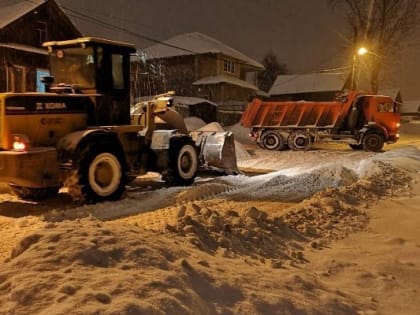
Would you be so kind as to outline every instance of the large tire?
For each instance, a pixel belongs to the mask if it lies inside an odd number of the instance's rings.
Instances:
[[[40,200],[57,196],[59,192],[59,187],[37,188],[31,188],[12,185],[10,185],[10,187],[13,193],[19,197],[19,198],[29,200]]]
[[[190,185],[193,183],[197,173],[198,167],[198,160],[197,153],[193,145],[189,144],[184,144],[176,146],[170,149],[175,151],[170,154],[169,169],[167,172],[168,173],[164,178],[167,183],[171,185],[183,185],[181,186]]]
[[[368,132],[370,133],[365,134],[362,141],[363,147],[364,150],[369,151],[375,152],[379,152],[383,149],[384,143],[384,137],[380,134],[372,132]]]
[[[261,137],[261,145],[264,149],[271,150],[284,150],[287,146],[286,142],[280,133],[273,131],[267,130],[269,131],[264,131]]]
[[[288,145],[291,150],[298,151],[309,150],[311,146],[312,143],[311,136],[308,132],[299,130],[294,132],[293,132],[289,135],[288,140]]]
[[[85,150],[84,156],[81,157],[78,172],[78,180],[83,201],[92,203],[106,201],[112,201],[120,199],[125,190],[126,177],[120,157],[116,152],[108,147],[104,146],[105,147],[92,147],[91,149]]]

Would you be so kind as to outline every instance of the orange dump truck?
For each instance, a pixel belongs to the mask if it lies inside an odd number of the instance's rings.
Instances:
[[[360,94],[356,92],[350,92],[333,102],[288,101],[280,102],[264,102],[256,98],[247,107],[241,118],[241,124],[245,127],[250,128],[250,136],[262,147],[269,150],[283,150],[289,148],[293,150],[308,150],[314,142],[341,142],[348,143],[352,149],[378,152],[382,150],[384,143],[395,143],[399,137],[400,117],[397,104],[390,96]]]

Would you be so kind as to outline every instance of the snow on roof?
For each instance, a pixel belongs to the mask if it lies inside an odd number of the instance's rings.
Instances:
[[[398,97],[402,97],[398,94],[400,94],[400,89],[398,88],[391,88],[387,89],[380,89],[377,94],[379,95],[383,95],[392,97],[394,100],[398,100]]]
[[[11,48],[17,50],[23,51],[40,54],[44,55],[48,55],[48,53],[46,49],[42,49],[34,47],[21,44],[13,43],[0,43],[0,47]]]
[[[220,53],[239,60],[244,63],[259,69],[264,69],[263,65],[240,52],[233,48],[228,46],[217,40],[204,34],[197,32],[193,32],[191,33],[181,34],[171,38],[163,42],[165,44],[157,44],[149,47],[144,50],[146,54],[146,59],[154,59],[197,54],[205,54],[209,53],[216,54]]]
[[[230,84],[257,91],[258,89],[257,87],[250,83],[231,76],[225,75],[216,75],[218,76],[213,76],[205,77],[196,81],[191,84],[196,85],[209,85],[213,84],[226,83]]]
[[[41,5],[46,2],[43,0],[35,0],[27,1],[17,0],[13,1],[7,0],[0,0],[0,29],[8,25],[16,20],[22,16],[33,10]]]
[[[172,97],[173,101],[173,104],[179,106],[192,106],[197,104],[206,103],[214,106],[218,106],[219,105],[215,103],[203,98],[180,96],[176,95]],[[153,99],[157,96],[149,95],[151,96],[144,96],[137,98],[136,102],[145,102]]]
[[[341,91],[348,77],[348,73],[310,73],[312,74],[290,75],[279,75],[275,81],[269,92],[270,95],[282,95],[302,93],[313,92]]]
[[[410,101],[404,101],[400,109],[401,113],[419,113],[420,111],[420,100],[412,100]]]
[[[176,96],[174,96],[173,99],[174,104],[177,105],[181,105],[190,106],[203,103],[207,103],[214,106],[217,106],[217,104],[206,99],[194,97]]]

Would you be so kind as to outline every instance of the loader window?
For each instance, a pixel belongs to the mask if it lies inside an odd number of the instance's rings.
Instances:
[[[63,83],[75,85],[80,89],[91,89],[95,88],[95,71],[94,52],[92,47],[81,48],[67,48],[57,51],[51,55],[51,70],[55,83]]]
[[[116,89],[120,89],[118,90],[124,89],[124,85],[123,66],[123,55],[117,54],[112,54],[112,68],[113,88]]]

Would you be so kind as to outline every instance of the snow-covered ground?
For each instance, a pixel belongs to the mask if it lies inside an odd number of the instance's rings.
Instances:
[[[414,222],[420,223],[418,202],[419,188],[413,180],[418,180],[420,167],[419,139],[414,137],[379,154],[353,151],[344,147],[297,152],[267,152],[248,145],[249,154],[238,162],[247,175],[198,178],[192,187],[165,187],[153,173],[148,178],[138,179],[122,201],[82,206],[72,203],[65,193],[54,199],[38,203],[23,202],[7,193],[5,188],[0,196],[0,255],[5,261],[0,267],[0,314],[243,314],[414,314],[420,305],[416,295],[420,287],[420,245]],[[400,213],[405,225],[393,211],[399,204],[405,208]]]

